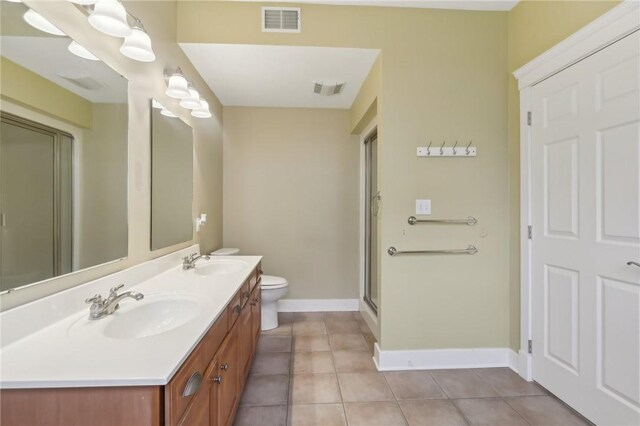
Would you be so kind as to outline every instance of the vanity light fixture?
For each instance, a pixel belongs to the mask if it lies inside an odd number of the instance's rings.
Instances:
[[[70,2],[77,4],[86,6],[90,5],[94,5],[99,0],[67,0]]]
[[[151,45],[151,40],[149,36],[146,32],[140,20],[136,18],[134,24],[131,28],[131,34],[125,37],[123,44],[120,48],[120,52],[125,56],[132,59],[143,62],[153,62],[156,58]]]
[[[101,60],[95,56],[80,44],[73,40],[68,46],[68,50],[72,53],[81,58],[90,60],[95,61]]]
[[[165,108],[163,108],[160,113],[164,116],[172,118],[177,118],[177,115],[172,112],[169,110]]]
[[[127,20],[127,13],[125,7],[117,0],[99,0],[95,4],[94,9],[88,19],[89,23],[96,29],[108,35],[118,37],[128,37],[132,32]]]
[[[173,98],[182,99],[190,97],[190,94],[187,81],[183,74],[182,70],[178,67],[175,72],[171,74],[168,78],[167,88],[165,92],[166,95]],[[165,79],[167,76],[165,73]]]
[[[189,83],[188,88],[190,96],[181,100],[179,105],[184,108],[192,110],[197,109],[201,107],[201,103],[199,94],[195,88],[193,84]]]
[[[191,115],[197,118],[209,118],[212,116],[209,110],[209,105],[207,101],[203,99],[200,100],[201,105],[199,108],[192,110]]]
[[[163,105],[155,99],[152,98],[152,107],[156,109],[165,109]]]
[[[67,35],[59,29],[48,20],[41,15],[37,12],[31,9],[24,13],[23,17],[25,21],[33,27],[41,31],[51,34],[61,36]]]

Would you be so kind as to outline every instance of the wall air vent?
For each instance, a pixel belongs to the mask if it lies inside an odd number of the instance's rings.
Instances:
[[[301,8],[270,7],[262,7],[262,32],[280,32],[299,33],[301,26]]]
[[[62,73],[58,73],[57,75],[62,78],[80,88],[93,91],[102,89],[106,86],[89,75],[73,75]]]
[[[334,84],[327,84],[320,82],[314,82],[314,93],[325,96],[337,95],[337,94],[341,93],[346,83],[342,82],[338,82]]]

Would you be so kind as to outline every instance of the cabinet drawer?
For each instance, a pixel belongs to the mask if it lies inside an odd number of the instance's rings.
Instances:
[[[227,333],[227,325],[228,319],[225,311],[219,317],[209,330],[203,339],[203,343],[205,354],[205,358],[208,362],[212,359],[222,343]]]
[[[187,407],[201,388],[206,385],[205,371],[210,360],[206,360],[204,346],[200,345],[194,351],[185,362],[165,388],[165,403],[168,405],[167,416],[170,425],[176,425]]]
[[[247,279],[238,292],[240,293],[240,297],[241,305],[243,308],[248,301],[249,301],[250,297],[250,279]]]
[[[227,308],[227,331],[231,330],[231,329],[240,315],[242,310],[241,297],[241,291],[238,291],[233,298],[229,304]]]
[[[261,263],[259,263],[255,270],[252,273],[250,280],[250,291],[253,291],[255,287],[258,283],[260,283],[262,273],[263,273],[261,269]]]

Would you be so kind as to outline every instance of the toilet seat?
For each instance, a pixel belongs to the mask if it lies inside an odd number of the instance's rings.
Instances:
[[[288,287],[288,284],[287,280],[281,277],[266,275],[261,275],[261,288],[267,290],[271,289],[273,290]]]

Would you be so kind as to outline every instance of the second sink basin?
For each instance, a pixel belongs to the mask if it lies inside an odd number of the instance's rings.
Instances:
[[[194,268],[195,273],[202,276],[221,275],[225,275],[240,272],[248,267],[247,263],[241,260],[230,260],[232,259],[225,260],[219,259],[221,260],[215,260],[199,265]]]

